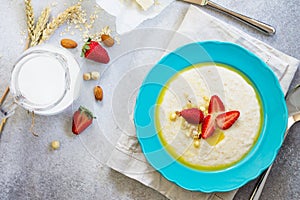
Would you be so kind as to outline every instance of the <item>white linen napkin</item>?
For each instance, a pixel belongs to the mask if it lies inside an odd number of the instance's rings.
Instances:
[[[156,16],[167,7],[170,3],[174,1],[175,0],[166,0],[160,1],[156,3],[154,0],[154,4],[146,10],[146,11],[141,8],[135,0],[96,0],[97,4],[107,12],[112,15],[116,17],[116,30],[119,34],[123,34],[124,33],[132,30],[145,20],[148,19],[154,18]]]
[[[181,25],[177,31],[182,34],[186,35],[195,41],[214,40],[233,42],[243,46],[253,52],[269,65],[272,68],[279,80],[284,93],[286,93],[299,64],[298,60],[287,55],[271,47],[224,22],[217,19],[216,18],[205,13],[195,6],[190,6],[190,7]],[[129,128],[125,133],[120,136],[112,151],[106,164],[113,169],[150,187],[158,191],[169,199],[176,200],[182,200],[180,199],[191,200],[197,199],[210,200],[232,200],[237,190],[221,193],[205,193],[188,191],[165,179],[161,174],[156,171],[149,165],[141,151],[137,138],[136,139],[134,128]],[[172,37],[170,41],[168,49],[174,49],[187,43],[184,40],[180,41],[176,38]],[[159,59],[159,57],[153,57],[153,59]],[[129,93],[133,93],[133,91],[129,91]],[[147,71],[143,73],[145,75]]]

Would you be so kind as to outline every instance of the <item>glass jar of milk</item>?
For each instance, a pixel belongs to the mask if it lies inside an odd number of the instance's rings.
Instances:
[[[80,70],[79,65],[71,53],[64,49],[50,45],[41,45],[29,49],[23,53],[17,61],[12,71],[10,83],[10,90],[13,96],[13,102],[5,103],[7,104],[1,107],[1,114],[0,118],[7,117],[13,114],[16,107],[20,106],[29,111],[37,114],[46,115],[51,115],[56,114],[62,111],[70,105],[78,95],[80,88],[80,81],[79,76]]]

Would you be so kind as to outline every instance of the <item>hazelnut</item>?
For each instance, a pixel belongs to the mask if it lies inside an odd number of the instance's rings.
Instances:
[[[86,81],[91,79],[91,73],[84,73],[83,75],[83,79],[86,80]]]
[[[99,72],[94,71],[90,73],[92,79],[94,80],[98,80],[100,77],[100,76]]]
[[[108,47],[110,47],[114,45],[114,40],[110,35],[104,34],[102,36],[101,34],[101,39],[104,45]]]

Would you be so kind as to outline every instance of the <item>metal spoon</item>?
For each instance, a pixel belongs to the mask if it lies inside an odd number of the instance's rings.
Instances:
[[[288,93],[286,97],[286,102],[288,109],[289,114],[287,130],[286,130],[284,138],[287,135],[290,129],[296,122],[300,121],[300,85],[298,85]],[[261,174],[257,183],[249,199],[250,200],[258,200],[260,196],[264,186],[269,173],[271,169],[272,165],[271,165]]]
[[[182,1],[191,3],[196,4],[202,6],[209,6],[213,8],[223,12],[245,23],[268,35],[271,35],[275,33],[276,32],[275,28],[267,24],[254,19],[243,15],[236,12],[232,11],[217,4],[209,0],[180,0]]]

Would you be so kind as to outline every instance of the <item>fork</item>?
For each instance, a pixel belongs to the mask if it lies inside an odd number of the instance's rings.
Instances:
[[[285,139],[291,127],[296,123],[300,121],[300,98],[299,100],[300,92],[300,84],[299,84],[287,94],[286,99],[287,106],[290,114],[290,118],[289,116],[288,121],[287,129],[285,133],[284,137]],[[260,176],[250,197],[249,200],[258,200],[262,191],[269,173],[272,167],[272,165],[270,165]]]
[[[276,32],[275,28],[267,24],[254,19],[238,13],[223,7],[209,0],[180,0],[182,1],[190,3],[195,4],[202,6],[208,6],[217,10],[222,11],[222,12],[231,16],[247,24],[264,33],[268,35],[272,35]]]

